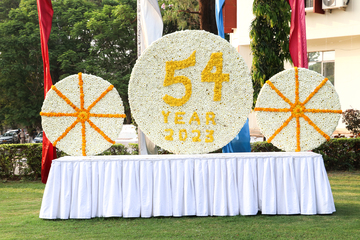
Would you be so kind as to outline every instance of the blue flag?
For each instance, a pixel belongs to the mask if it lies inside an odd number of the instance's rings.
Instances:
[[[224,153],[241,152],[251,152],[250,139],[249,122],[248,118],[247,120],[243,127],[238,134],[232,141],[222,148],[222,152]],[[222,10],[225,0],[216,0],[215,5],[216,22],[217,22],[218,35],[222,37],[223,38],[225,38],[224,29]]]
[[[222,9],[225,2],[225,0],[216,0],[215,5],[215,14],[218,32],[218,35],[222,37],[223,38],[225,38],[224,30],[223,19]]]

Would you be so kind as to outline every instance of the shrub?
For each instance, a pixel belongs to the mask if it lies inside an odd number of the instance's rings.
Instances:
[[[343,117],[342,122],[346,124],[346,129],[350,131],[354,136],[355,137],[359,137],[360,135],[360,110],[348,109],[342,113]]]
[[[17,148],[11,147],[14,146],[9,144],[5,144],[0,146],[0,177],[3,178],[8,178],[13,176],[15,171],[17,156],[16,158],[17,152]]]
[[[7,145],[0,145],[0,178],[5,179],[14,179],[25,176],[26,178],[33,179],[38,179],[41,175],[41,164],[42,144],[11,144]],[[325,166],[327,170],[360,170],[360,138],[336,138],[324,143],[312,151],[322,155],[324,160]],[[101,155],[138,155],[138,144],[129,144],[128,150],[124,145],[116,144],[106,151]],[[252,152],[279,152],[281,150],[270,143],[264,142],[251,143],[252,148]],[[63,152],[57,149],[57,156],[60,157],[67,155]],[[158,154],[169,154],[169,152],[165,150],[160,150]],[[15,168],[19,169],[19,175],[15,175]],[[221,149],[214,152],[217,153],[221,152]],[[25,159],[27,161],[21,161]]]
[[[322,155],[324,160],[325,166],[327,170],[360,170],[360,138],[339,138],[337,139],[332,139],[329,141],[324,143],[312,151]]]
[[[20,146],[21,150],[21,157],[26,159],[26,165],[24,169],[24,172],[20,175],[24,175],[28,176],[31,175],[32,178],[36,180],[41,177],[41,171],[42,151],[42,144],[21,144],[26,146]],[[22,165],[18,166],[22,168]]]
[[[41,174],[42,143],[30,143],[26,144],[8,144],[0,145],[0,179],[17,179],[22,177],[26,177],[28,179],[36,179],[40,178]],[[129,144],[130,151],[124,145],[120,144],[115,144],[106,151],[99,155],[123,155],[138,154],[138,144]],[[58,158],[65,156],[69,156],[66,153],[56,148]],[[15,169],[19,170],[15,176]]]
[[[124,145],[120,144],[116,144],[114,145],[113,145],[107,150],[100,154],[98,155],[131,155],[131,154]]]
[[[265,141],[266,142],[259,142],[251,143],[251,152],[278,152],[283,151],[275,146],[271,143],[269,143]]]
[[[132,155],[138,155],[139,153],[139,148],[138,144],[134,144],[130,143],[129,146],[130,150],[128,151],[130,151]]]
[[[329,141],[325,142],[317,148],[312,151],[320,154],[323,156],[325,167],[327,171],[340,170],[360,170],[360,138],[334,138]],[[264,142],[257,142],[251,144],[252,152],[275,152],[282,151],[270,143]]]

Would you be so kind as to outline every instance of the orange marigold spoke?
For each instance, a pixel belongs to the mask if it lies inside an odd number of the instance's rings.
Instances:
[[[315,130],[319,132],[322,136],[328,140],[330,140],[330,137],[325,133],[310,120],[310,118],[309,118],[305,115],[303,114],[302,116],[310,125],[314,127]]]
[[[299,84],[298,73],[298,69],[299,68],[295,67],[295,103],[299,102]]]
[[[301,151],[300,142],[300,123],[298,115],[296,118],[296,133],[297,147],[296,152],[300,152]]]
[[[90,111],[103,97],[110,91],[115,87],[112,85],[111,85],[95,100],[87,109],[87,111]]]
[[[281,132],[282,129],[287,126],[290,121],[292,120],[293,116],[292,114],[282,125],[279,129],[277,129],[273,135],[266,141],[269,143],[270,143],[279,132]]]
[[[79,80],[80,94],[80,99],[81,109],[84,109],[84,97],[83,86],[82,73],[80,73],[82,72],[78,73]]]
[[[82,126],[82,155],[85,156],[86,156],[86,133],[85,122],[83,121],[81,122]]]
[[[98,117],[113,118],[124,118],[127,116],[124,114],[100,114],[90,113],[90,117]]]
[[[77,120],[75,121],[74,121],[72,125],[66,129],[62,135],[53,143],[53,146],[56,146],[57,143],[68,134],[69,131],[74,128],[79,121]]]
[[[274,112],[287,112],[291,111],[291,109],[285,108],[254,108],[254,111],[259,111]]]
[[[97,127],[92,121],[88,120],[87,120],[91,127],[95,129],[98,133],[104,137],[104,139],[113,144],[115,144],[115,141],[111,140],[108,136]]]
[[[65,117],[63,116],[77,117],[77,113],[57,113],[49,112],[51,113],[44,112],[40,112],[41,117],[42,116],[53,117]]]
[[[303,103],[304,106],[316,93],[317,93],[328,80],[328,78],[325,78],[314,90],[307,98]]]
[[[281,93],[273,84],[269,79],[266,83],[268,83],[271,88],[286,102],[290,105],[292,105],[292,102]]]
[[[81,110],[75,106],[68,98],[64,95],[53,85],[51,88],[57,93],[59,97],[60,97],[64,100],[65,100],[67,104],[71,106],[74,110],[79,111]]]
[[[336,113],[341,114],[342,112],[342,110],[336,110],[320,109],[305,109],[304,112],[320,113]]]

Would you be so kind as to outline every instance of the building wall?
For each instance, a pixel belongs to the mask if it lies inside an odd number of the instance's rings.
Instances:
[[[349,36],[360,35],[360,0],[351,0],[345,10],[335,9],[331,11],[326,11],[325,14],[318,14],[310,12],[306,12],[306,23],[307,39],[331,38],[335,37],[344,36]]]
[[[306,12],[307,47],[309,52],[322,51],[335,51],[335,88],[339,96],[343,111],[350,108],[360,109],[360,96],[359,92],[360,86],[360,76],[357,71],[360,67],[360,0],[351,0],[345,11],[337,9],[333,10],[324,14],[319,14]],[[238,28],[234,30],[230,37],[231,44],[236,47],[244,59],[250,71],[252,59],[250,47],[250,41],[249,34],[251,22],[254,18],[252,11],[253,0],[238,0],[237,5],[237,17],[238,21],[237,24]],[[345,126],[340,119],[337,129],[340,133],[346,131]],[[250,120],[250,128],[257,128],[256,122]],[[286,69],[291,68],[291,64],[285,64]]]
[[[308,48],[308,52],[319,51],[335,51],[335,88],[340,97],[340,101],[342,106],[342,110],[353,108],[360,109],[360,96],[359,92],[360,86],[360,77],[358,70],[360,67],[360,35],[358,36],[341,37],[318,39],[308,40],[307,43]]]

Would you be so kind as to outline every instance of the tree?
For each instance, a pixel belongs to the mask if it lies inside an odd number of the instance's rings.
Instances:
[[[192,29],[199,29],[211,32],[217,35],[217,28],[215,16],[215,0],[206,1],[204,0],[184,0],[175,2],[171,0],[160,0],[159,3],[161,6],[165,27],[165,31],[167,24],[171,23],[176,26],[177,26],[177,30]],[[164,31],[164,34],[169,32]]]
[[[85,13],[85,19],[74,28],[73,37],[80,37],[85,28],[91,38],[91,45],[88,49],[89,55],[84,63],[84,71],[104,78],[113,84],[119,92],[124,104],[126,116],[126,122],[131,124],[131,113],[128,98],[128,86],[132,69],[136,61],[137,57],[136,36],[137,32],[136,9],[136,1],[130,0],[123,0],[114,2],[113,0],[112,5],[105,5],[100,9]]]
[[[49,47],[50,68],[53,84],[69,75],[84,72],[99,76],[111,82],[118,90],[124,102],[128,124],[131,120],[127,95],[127,87],[131,71],[136,59],[136,0],[63,0],[61,1],[52,1],[54,12],[51,35],[48,43]],[[43,100],[43,67],[40,44],[38,18],[36,0],[22,0],[19,6],[12,9],[6,8],[2,13],[8,13],[7,18],[0,20],[0,120],[2,124],[17,126],[18,125],[32,127],[41,126],[41,119],[39,114]]]
[[[112,83],[119,92],[124,103],[127,123],[131,123],[131,114],[128,101],[127,88],[131,72],[136,60],[136,0],[58,0],[52,2],[54,13],[50,38],[48,43],[51,75],[53,84],[69,75],[83,72],[99,76]],[[32,127],[41,126],[41,119],[39,115],[43,100],[43,66],[40,43],[37,8],[35,0],[0,0],[0,124]],[[208,13],[214,11],[214,0],[210,4],[204,0],[185,0],[172,4],[171,11],[176,9],[175,16],[185,16],[184,20],[173,17],[171,21],[165,22],[165,31],[171,32],[177,29],[202,29],[214,32],[215,15]],[[165,15],[171,13],[162,11]]]
[[[19,7],[20,0],[0,0],[0,22],[5,21],[7,18],[8,20],[8,15],[11,9]]]
[[[39,55],[40,42],[39,41],[39,32],[35,33],[34,30],[38,25],[38,21],[30,15],[36,14],[36,2],[26,1],[21,1],[19,8],[13,9],[9,11],[8,18],[0,23],[0,81],[0,90],[2,106],[0,112],[4,123],[8,125],[22,124],[25,125],[32,124],[40,120],[38,108],[41,103],[43,98],[41,82],[39,78],[39,71],[42,71],[41,58],[41,51]]]
[[[254,105],[255,105],[258,94],[264,83],[271,77],[284,69],[284,61],[291,61],[289,50],[289,36],[291,15],[290,11],[290,7],[286,0],[275,1],[269,0],[254,0],[253,5],[253,11],[255,18],[251,25],[250,35],[251,41],[250,45],[253,56],[252,67],[251,71],[254,90]]]

